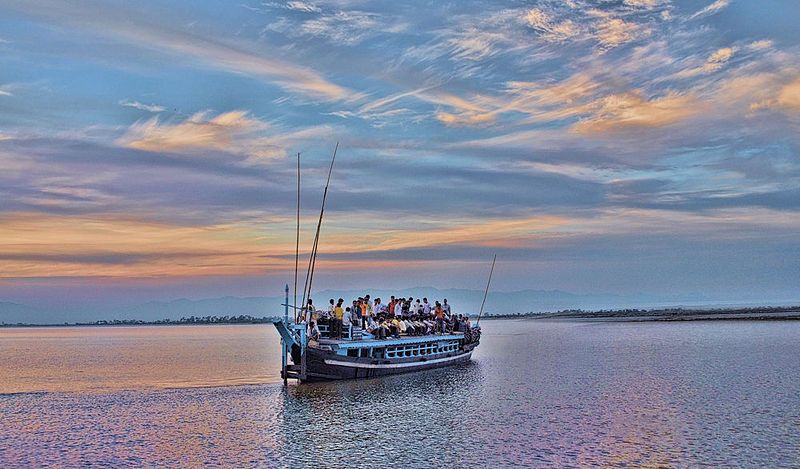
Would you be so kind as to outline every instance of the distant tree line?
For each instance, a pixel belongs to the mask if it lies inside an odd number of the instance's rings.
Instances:
[[[0,327],[23,327],[46,326],[107,326],[130,325],[172,325],[215,324],[260,324],[271,323],[279,318],[273,317],[254,317],[250,315],[202,316],[191,316],[178,319],[171,319],[167,318],[153,321],[148,321],[137,319],[127,319],[101,320],[90,322],[81,322],[57,324],[33,324],[21,323],[11,324],[0,321]]]
[[[679,308],[637,309],[633,308],[625,309],[602,309],[598,310],[566,309],[557,311],[496,314],[486,314],[483,318],[492,319],[524,318],[528,317],[537,318],[567,318],[571,317],[580,318],[647,317],[668,317],[695,316],[699,315],[744,314],[752,315],[782,313],[800,313],[800,306],[769,306],[764,307],[716,308],[703,309],[691,308]]]

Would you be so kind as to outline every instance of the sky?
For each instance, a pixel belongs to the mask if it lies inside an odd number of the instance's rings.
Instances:
[[[575,292],[773,300],[800,298],[800,55],[800,3],[792,0],[546,0],[522,2],[210,1],[98,1],[0,0],[0,300],[37,304],[123,302],[230,295],[280,295],[285,283],[293,283],[297,152],[302,153],[302,262],[311,246],[328,164],[337,141],[339,146],[322,233],[314,288],[482,288],[492,255],[499,255],[493,286],[499,290],[539,289]]]

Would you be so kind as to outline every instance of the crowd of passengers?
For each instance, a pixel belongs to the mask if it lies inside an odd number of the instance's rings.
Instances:
[[[345,307],[343,298],[337,300],[331,299],[326,310],[317,309],[310,298],[306,307],[297,319],[307,324],[307,331],[310,338],[316,340],[320,338],[319,325],[327,325],[330,338],[341,339],[347,330],[347,337],[353,337],[353,329],[360,329],[366,331],[376,338],[383,339],[390,337],[398,338],[402,335],[414,336],[418,335],[447,334],[454,332],[463,332],[467,336],[472,336],[472,328],[468,316],[453,313],[447,299],[430,303],[426,297],[421,299],[391,297],[388,303],[384,304],[380,298],[371,301],[370,295],[364,295]]]

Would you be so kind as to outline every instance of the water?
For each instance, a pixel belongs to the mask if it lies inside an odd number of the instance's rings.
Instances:
[[[280,358],[276,332],[269,326],[250,326],[0,329],[0,466],[188,466],[218,464],[230,466],[391,466],[414,467],[458,466],[561,466],[624,465],[656,467],[714,465],[800,467],[800,322],[579,323],[578,322],[485,321],[482,343],[469,365],[371,380],[283,387],[278,381]]]

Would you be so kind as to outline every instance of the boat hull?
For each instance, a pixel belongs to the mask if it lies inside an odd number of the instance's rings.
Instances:
[[[315,349],[310,347],[306,349],[306,378],[302,382],[310,382],[351,379],[360,379],[420,371],[460,364],[470,360],[475,344],[470,345],[459,351],[427,357],[419,357],[392,359],[355,358],[337,355],[333,353]]]

